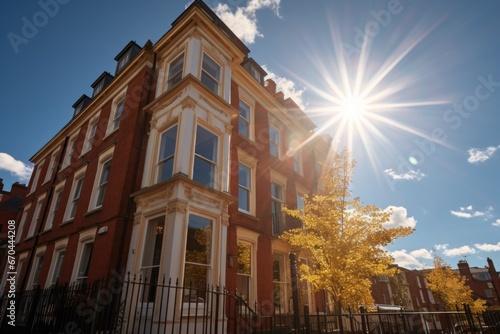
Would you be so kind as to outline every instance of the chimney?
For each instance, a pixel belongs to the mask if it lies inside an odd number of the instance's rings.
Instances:
[[[489,273],[492,278],[497,277],[497,272],[494,265],[493,261],[489,257],[487,258]]]
[[[0,178],[0,191],[2,191],[4,186],[3,182],[3,178]]]
[[[460,275],[469,278],[471,275],[470,269],[468,264],[466,260],[460,260],[458,263],[458,267]]]
[[[272,95],[276,94],[276,84],[272,79],[268,79],[267,78],[265,87],[268,92]]]

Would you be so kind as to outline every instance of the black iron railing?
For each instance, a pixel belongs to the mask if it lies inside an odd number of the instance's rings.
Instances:
[[[0,317],[0,333],[106,333],[173,333],[272,333],[293,334],[346,333],[500,333],[500,311],[493,311],[480,314],[472,314],[466,305],[463,310],[454,312],[407,312],[401,311],[372,313],[363,311],[333,314],[327,309],[311,309],[306,305],[296,314],[282,313],[284,309],[270,301],[250,305],[234,291],[212,285],[203,286],[183,285],[171,280],[149,281],[147,277],[128,275],[124,280],[117,274],[90,284],[64,285],[15,293],[15,298],[5,295],[1,300]],[[11,326],[8,307],[13,299],[15,303],[15,327]]]

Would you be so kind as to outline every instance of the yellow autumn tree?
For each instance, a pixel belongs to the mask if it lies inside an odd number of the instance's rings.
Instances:
[[[443,259],[438,256],[434,256],[434,267],[427,275],[428,284],[429,288],[437,299],[444,305],[445,310],[450,311],[456,310],[457,305],[460,307],[464,303],[468,304],[473,312],[481,312],[486,309],[484,300],[474,300],[472,297],[472,289],[465,284],[467,278],[452,270],[449,265],[445,263]]]
[[[351,160],[349,152],[345,149],[334,157],[331,165],[325,166],[317,195],[306,196],[302,210],[285,209],[287,214],[302,221],[302,227],[285,232],[281,237],[297,250],[310,257],[310,263],[301,265],[299,269],[302,278],[310,282],[314,290],[326,290],[334,301],[336,311],[340,311],[348,306],[355,307],[374,303],[371,293],[371,276],[393,276],[395,269],[388,266],[395,261],[384,247],[392,242],[397,238],[406,236],[414,232],[411,227],[386,228],[383,224],[389,221],[391,212],[385,211],[373,205],[364,205],[359,198],[353,198],[349,187],[352,181],[352,173],[356,163]]]

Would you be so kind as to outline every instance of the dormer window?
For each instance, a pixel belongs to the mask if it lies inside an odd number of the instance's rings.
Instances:
[[[117,61],[117,65],[115,73],[115,75],[118,75],[141,50],[141,47],[138,45],[133,41],[130,41],[124,48],[114,59]]]
[[[221,66],[210,57],[206,54],[203,54],[203,61],[202,66],[201,79],[202,83],[209,89],[217,94],[219,93],[220,80],[221,76]]]
[[[91,102],[91,98],[86,95],[87,94],[83,94],[73,105],[72,107],[74,108],[74,115],[72,116],[76,116],[78,114]]]
[[[109,72],[103,72],[96,80],[91,86],[93,89],[93,97],[97,96],[114,78]]]

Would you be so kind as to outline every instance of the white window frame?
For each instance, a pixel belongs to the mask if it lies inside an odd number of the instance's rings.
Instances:
[[[205,52],[203,52],[203,54],[201,58],[200,75],[200,80],[205,86],[209,90],[213,92],[219,96],[221,91],[222,85],[223,71],[223,67],[216,59]],[[218,67],[218,78],[217,78],[213,76],[205,69],[203,65],[204,65],[205,61],[204,62],[205,57],[214,62]],[[215,84],[215,90],[214,90],[203,82],[203,77],[204,75]]]
[[[32,217],[30,226],[28,230],[27,238],[29,238],[33,236],[35,232],[36,228],[40,221],[42,217],[41,217],[46,195],[45,194],[37,198],[35,209]]]
[[[246,100],[240,98],[239,100],[239,104],[238,125],[238,133],[242,136],[248,139],[251,139],[253,131],[252,130],[252,124],[253,114],[251,105],[245,101]],[[243,134],[240,130],[240,122],[244,122],[246,125],[248,134]],[[242,109],[242,103],[244,108],[243,109],[247,111],[248,113],[248,119],[242,116],[241,111]]]
[[[177,85],[178,82],[181,81],[184,76],[185,58],[186,60],[185,53],[184,51],[171,58],[171,59],[166,67],[165,82],[165,91],[166,91]],[[173,63],[179,60],[181,57],[182,59],[182,65],[180,69],[180,71],[175,72],[172,76],[170,72]],[[178,77],[180,73],[180,78],[178,78]]]
[[[212,175],[212,179],[209,184],[204,185],[211,188],[216,188],[220,185],[218,183],[219,169],[220,151],[221,139],[218,133],[214,132],[208,127],[201,124],[197,124],[195,132],[194,145],[192,173],[192,179],[199,183],[199,180],[195,180],[195,166],[197,159],[202,160],[200,161],[209,163],[212,167],[213,174]],[[197,141],[197,136],[199,127],[204,130],[211,134],[217,139],[216,146],[216,151],[214,156],[216,161],[211,160],[208,158],[196,153]]]
[[[241,149],[238,149],[238,157],[239,161],[238,162],[250,168],[250,179],[249,198],[249,211],[246,211],[240,208],[238,203],[238,210],[247,214],[254,216],[256,215],[256,176],[257,159]],[[240,188],[239,181],[238,182],[238,189]]]
[[[113,157],[114,149],[114,145],[113,147],[102,153],[99,158],[99,164],[97,172],[94,181],[93,189],[91,198],[90,203],[89,211],[102,207],[102,203],[97,202],[100,197],[100,193],[104,186],[104,193],[101,199],[103,201],[110,175],[109,170],[108,172],[106,182],[101,185],[103,173],[105,166],[109,161],[110,165]]]
[[[281,138],[281,134],[280,130],[276,127],[270,123],[269,128],[269,152],[271,156],[277,158],[277,159],[281,159],[281,143],[282,139]],[[277,135],[277,143],[276,141],[272,139],[272,134],[273,130],[275,130]],[[275,147],[276,149],[276,155],[273,154],[271,147]]]
[[[75,151],[76,147],[76,142],[78,137],[77,133],[69,138],[62,166],[62,168],[64,168],[70,165],[72,160],[72,157]]]
[[[86,166],[77,172],[74,176],[70,193],[70,197],[68,198],[68,202],[66,208],[64,218],[64,222],[70,221],[75,218],[77,208],[75,208],[75,212],[72,214],[73,206],[78,206],[78,205],[84,184],[85,173],[86,171]],[[78,197],[76,193],[80,180],[82,180],[81,189],[80,187]]]
[[[158,135],[158,140],[157,159],[155,177],[155,183],[162,182],[169,179],[173,176],[175,169],[175,158],[177,151],[177,147],[179,132],[179,127],[177,123],[175,123],[168,127]],[[174,154],[168,157],[165,157],[160,161],[162,153],[162,147],[163,137],[166,133],[175,128],[176,133],[174,147]],[[161,179],[161,174],[163,163],[172,158],[172,176],[166,177],[168,178]]]
[[[162,215],[152,216],[151,218],[147,218],[143,245],[140,260],[141,261],[140,270],[143,279],[147,278],[149,283],[155,284],[159,284],[161,269],[162,259],[161,259],[165,245],[166,223],[167,218],[164,214]],[[157,264],[153,264],[154,258],[154,253],[156,245],[156,235],[161,233],[161,240],[160,257]],[[163,230],[157,234],[158,230],[154,231],[155,240],[148,239],[153,235],[153,224],[157,224],[163,218]],[[152,274],[147,272],[157,268],[158,272],[158,277],[155,278],[157,282],[152,282]],[[151,291],[148,291],[146,296],[146,292],[141,292],[141,296],[148,298]],[[150,302],[141,298],[142,302],[146,303]],[[151,265],[146,265],[146,262],[151,262]],[[161,228],[159,225],[155,228]],[[156,294],[154,298],[156,301]]]
[[[45,225],[44,231],[50,230],[52,228],[55,217],[60,208],[60,202],[62,198],[62,193],[64,189],[65,181],[63,181],[55,187],[54,192],[49,210],[49,213],[46,220]]]
[[[81,281],[79,282],[83,277],[78,276],[81,264],[82,264],[82,257],[85,246],[83,246],[90,243],[94,244],[92,246],[94,249],[95,243],[95,237],[97,229],[98,228],[94,228],[80,233],[76,257],[75,256],[76,261],[74,263],[72,277],[71,282],[81,283]],[[91,264],[93,250],[92,248],[92,252],[89,259],[89,268]],[[88,279],[88,276],[84,277]]]
[[[237,226],[237,242],[245,244],[250,245],[251,249],[251,270],[249,287],[250,289],[248,297],[248,303],[251,307],[257,299],[257,258],[258,242],[259,234]],[[235,265],[238,266],[238,259],[235,260]],[[236,272],[238,269],[236,266]]]
[[[125,104],[126,92],[127,88],[126,88],[119,93],[117,95],[113,100],[112,105],[112,109],[110,113],[107,130],[107,135],[111,134],[119,129],[120,125],[123,120]],[[119,117],[117,117],[117,114],[118,108],[120,104],[122,104],[122,108]]]
[[[30,273],[30,275],[27,286],[28,290],[34,289],[38,286],[40,285],[40,273],[41,273],[45,256],[46,246],[42,246],[44,247],[37,248],[34,259],[32,267]]]
[[[300,150],[296,150],[293,155],[294,170],[297,174],[302,175],[303,175],[303,167],[301,151]]]
[[[56,282],[60,276],[60,274],[64,260],[68,239],[67,238],[60,240],[55,243],[54,248],[53,254],[46,282],[45,287],[51,287],[58,283]],[[62,262],[58,262],[62,254]]]
[[[283,289],[283,295],[280,294],[280,300],[283,299],[282,301],[284,305],[280,304],[279,307],[282,314],[288,313],[290,306],[289,300],[291,296],[291,282],[289,272],[289,261],[286,253],[278,250],[273,250],[272,254],[273,284],[273,296],[275,293],[275,286],[277,283],[279,287]],[[279,280],[275,280],[274,275],[274,268],[275,256],[280,257],[283,262],[280,268],[280,276]],[[274,299],[273,302],[277,302]]]
[[[45,160],[42,160],[40,163],[35,166],[36,170],[33,179],[33,181],[30,187],[29,194],[33,193],[37,186],[39,179],[44,163]]]
[[[59,153],[59,149],[56,150],[56,151],[52,153],[48,167],[46,173],[43,183],[44,184],[48,182],[54,174],[54,171],[56,167],[56,162],[57,154]]]
[[[98,114],[91,118],[89,121],[87,130],[83,147],[81,154],[82,155],[90,151],[93,145],[93,142],[96,136],[98,130],[99,122],[99,117],[100,113],[98,113]]]
[[[17,228],[16,242],[19,242],[21,238],[22,232],[23,234],[24,227],[26,223],[27,217],[31,207],[31,204],[27,204],[23,209],[23,211],[18,229]]]
[[[217,254],[216,245],[217,247],[216,238],[216,234],[219,229],[218,227],[219,223],[217,219],[209,215],[199,212],[190,212],[187,216],[187,224],[185,232],[185,242],[184,251],[187,255],[187,243],[189,224],[190,220],[190,216],[197,216],[209,220],[211,225],[210,255],[208,259],[208,263],[188,262],[185,258],[184,260],[182,276],[183,274],[183,282],[189,286],[190,282],[184,282],[186,278],[186,265],[193,265],[202,267],[206,267],[207,271],[205,284],[212,284],[212,278],[215,254]]]

